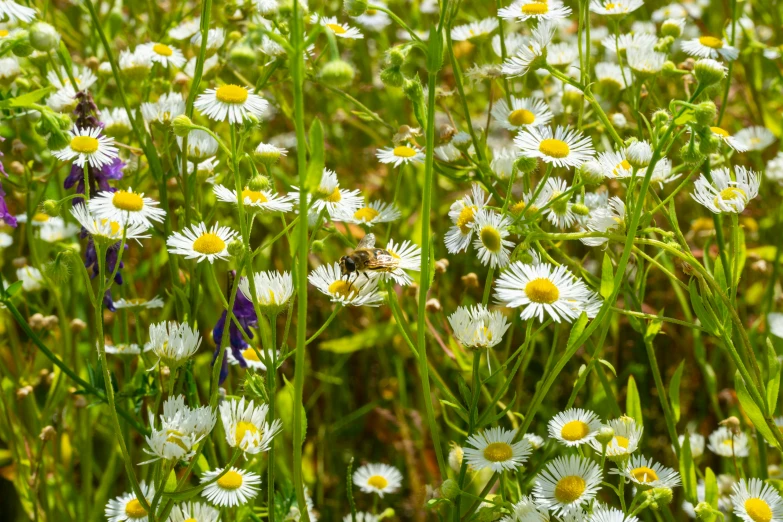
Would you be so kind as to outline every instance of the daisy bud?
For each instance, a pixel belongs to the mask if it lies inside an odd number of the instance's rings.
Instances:
[[[722,140],[718,137],[711,134],[703,137],[700,141],[699,146],[699,152],[705,156],[717,152],[720,148]]]
[[[33,392],[33,387],[29,385],[23,387],[16,391],[16,397],[20,400],[25,398]]]
[[[25,170],[24,164],[18,161],[14,161],[10,163],[10,168],[11,172],[17,175],[21,175],[24,174]]]
[[[29,56],[33,53],[34,49],[29,41],[29,33],[26,31],[20,31],[17,35],[16,41],[13,45],[12,51],[15,56],[21,57],[25,57]]]
[[[589,160],[581,165],[579,168],[579,172],[583,180],[590,184],[598,184],[603,180],[604,176],[603,169],[597,160]]]
[[[77,334],[86,329],[87,325],[83,320],[76,318],[71,321],[70,326],[71,331],[75,334]]]
[[[460,487],[454,479],[448,479],[443,482],[440,489],[442,494],[444,498],[451,500],[455,500],[460,493]]]
[[[668,123],[670,118],[668,113],[664,110],[659,110],[652,114],[652,122],[654,126],[659,127],[664,125]]]
[[[515,162],[515,166],[520,173],[529,173],[534,172],[538,165],[538,159],[533,157],[519,156]]]
[[[245,374],[245,378],[243,385],[246,395],[260,398],[263,403],[268,403],[268,397],[266,383],[263,374],[252,372],[248,372]]]
[[[244,45],[240,45],[233,48],[230,53],[230,60],[235,63],[241,66],[246,67],[252,66],[256,60],[256,53],[251,47]]]
[[[173,119],[171,123],[174,134],[179,137],[183,137],[187,136],[190,131],[193,127],[193,124],[190,118],[184,114],[180,114]]]
[[[406,57],[405,53],[400,50],[396,48],[392,48],[388,53],[388,60],[391,67],[397,67],[401,66],[404,62]]]
[[[727,75],[727,69],[721,63],[709,58],[697,60],[694,66],[694,75],[699,83],[704,86],[709,86],[719,83]]]
[[[311,245],[311,252],[314,253],[319,253],[323,252],[324,248],[324,242],[321,240],[314,240]]]
[[[472,272],[466,275],[461,277],[461,281],[466,288],[478,288],[478,275]]]
[[[233,31],[229,33],[228,32],[227,39],[230,41],[237,41],[241,39],[242,37],[242,33],[238,31]]]
[[[52,133],[49,137],[47,141],[47,145],[50,150],[57,151],[62,149],[66,147],[70,143],[68,139],[64,134],[58,133]]]
[[[738,418],[734,416],[731,416],[724,420],[719,422],[720,425],[727,428],[735,433],[740,433],[740,422]]]
[[[664,21],[661,27],[661,34],[666,37],[678,38],[681,36],[684,23],[684,19],[673,18],[675,19],[669,19]]]
[[[240,257],[244,252],[245,248],[243,242],[237,239],[233,239],[227,246],[227,250],[230,255],[234,257]]]
[[[717,110],[715,104],[710,101],[699,103],[694,111],[694,116],[697,122],[701,126],[707,126],[714,121],[717,115]]]
[[[262,191],[266,190],[270,187],[271,181],[266,176],[260,175],[255,176],[249,181],[248,186],[252,191]]]
[[[695,512],[699,520],[706,520],[717,519],[715,511],[712,507],[708,502],[700,502],[695,508]]]
[[[626,151],[626,157],[629,163],[634,167],[639,168],[643,168],[648,166],[652,157],[653,152],[650,144],[645,141],[636,141],[629,145]]]
[[[673,62],[668,60],[666,61],[665,61],[662,67],[661,72],[665,75],[672,75],[678,73],[677,65]]]
[[[614,436],[614,429],[609,426],[603,426],[598,432],[595,437],[596,440],[604,446],[613,440]]]
[[[659,40],[654,47],[654,50],[658,52],[665,52],[663,53],[669,52],[670,49],[675,40],[675,38],[671,36],[665,36]]]
[[[378,520],[380,520],[386,518],[390,518],[395,516],[395,510],[392,508],[387,508],[378,516]]]
[[[403,85],[405,78],[401,71],[399,66],[393,66],[388,68],[387,68],[382,71],[380,77],[384,85],[391,87],[400,87]]]
[[[44,316],[40,313],[35,313],[29,318],[28,323],[33,330],[41,330],[44,326]]]
[[[588,216],[590,212],[590,208],[585,205],[581,203],[577,203],[572,206],[572,211],[576,214],[582,216]]]
[[[625,116],[621,112],[617,112],[610,116],[610,120],[613,125],[618,128],[625,128],[627,125],[627,120]]]
[[[673,493],[671,489],[667,487],[656,487],[649,491],[651,496],[655,498],[656,502],[659,502],[667,505],[671,503],[673,498]]]
[[[345,12],[350,16],[355,17],[363,15],[366,11],[368,6],[367,0],[345,0],[343,6]]]
[[[464,454],[462,447],[452,442],[448,457],[449,466],[456,472],[460,471]]]
[[[164,488],[164,492],[171,492],[176,491],[177,487],[177,477],[175,471],[172,469],[169,474],[165,483]]]
[[[39,438],[43,441],[48,441],[52,440],[56,437],[57,433],[54,427],[50,425],[46,425],[39,434]]]
[[[52,25],[44,22],[37,22],[30,28],[30,42],[32,47],[39,51],[47,52],[59,45],[60,39],[60,35]]]
[[[418,77],[414,77],[416,78],[410,80],[406,79],[403,85],[403,91],[408,98],[415,104],[422,104],[423,106],[424,101],[423,88],[421,83]]]
[[[338,59],[329,62],[320,70],[318,75],[320,80],[326,85],[338,88],[346,87],[352,83],[355,75],[355,70],[351,63]]]
[[[438,299],[432,298],[426,301],[425,307],[427,312],[434,313],[440,312],[443,309]]]

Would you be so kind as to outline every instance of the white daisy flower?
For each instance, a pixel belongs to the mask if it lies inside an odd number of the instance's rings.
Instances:
[[[720,427],[709,435],[709,441],[707,446],[710,451],[720,456],[728,458],[735,457],[743,458],[749,456],[749,440],[747,435],[743,432],[735,434],[726,427]]]
[[[544,508],[537,505],[535,499],[530,496],[521,496],[518,502],[514,504],[510,514],[500,519],[500,522],[549,522],[550,519],[548,511]]]
[[[511,131],[520,130],[529,127],[549,124],[553,116],[548,106],[543,100],[534,98],[521,98],[511,97],[511,106],[510,108],[505,99],[499,100],[493,107],[491,113],[492,117],[503,127]]]
[[[392,466],[381,463],[371,463],[359,467],[353,474],[352,478],[353,484],[357,486],[365,493],[376,493],[381,499],[386,494],[391,494],[396,492],[400,489],[403,477],[399,470]]]
[[[0,232],[0,248],[6,248],[12,245],[13,245],[13,236],[10,235],[4,232]]]
[[[128,521],[135,522],[148,522],[148,514],[141,503],[133,493],[125,493],[108,501],[105,510],[105,515],[109,522],[124,522]],[[142,481],[139,485],[145,500],[150,504],[155,496],[155,490],[154,485]]]
[[[20,21],[27,23],[31,22],[35,17],[37,13],[36,10],[19,4],[11,0],[0,0],[0,20],[6,20],[11,23]]]
[[[630,178],[633,174],[633,167],[626,157],[626,149],[618,151],[608,150],[598,154],[597,159],[604,177],[619,179]],[[637,171],[637,176],[639,175]]]
[[[176,427],[177,432],[181,434],[187,434],[197,440],[201,440],[212,432],[216,422],[217,418],[215,413],[209,405],[190,408],[185,402],[185,398],[183,395],[169,396],[163,404],[163,412],[160,416],[163,425]]]
[[[318,23],[333,33],[337,37],[349,39],[363,39],[364,37],[359,30],[346,24],[340,23],[336,17],[322,17],[317,14],[313,14],[311,18],[311,23]]]
[[[144,298],[131,298],[127,299],[123,298],[114,301],[114,307],[117,309],[144,310],[157,308],[161,308],[165,305],[163,299],[158,296],[156,296],[148,300]]]
[[[542,20],[533,31],[531,39],[527,44],[520,47],[515,55],[503,62],[501,70],[502,74],[511,77],[521,76],[527,73],[534,64],[538,63],[539,59],[543,57],[546,51],[546,47],[550,44],[556,29],[556,25],[548,20]],[[524,0],[531,3],[528,5],[549,5],[532,0]]]
[[[605,453],[607,457],[613,460],[620,459],[635,452],[643,434],[643,426],[637,424],[633,418],[625,416],[608,421],[608,427],[614,431],[614,435],[612,439],[606,446]],[[590,444],[599,453],[604,451],[601,443],[594,439]]]
[[[591,0],[589,9],[594,13],[601,15],[613,17],[622,17],[638,9],[644,4],[644,0]]]
[[[294,294],[294,289],[292,277],[290,272],[265,271],[254,273],[254,284],[256,292],[255,299],[263,312],[270,314],[278,313],[284,309]],[[252,301],[254,300],[250,284],[248,278],[241,278],[239,285],[239,289],[246,298]]]
[[[728,168],[720,168],[712,171],[712,183],[702,174],[696,182],[692,198],[714,213],[718,214],[723,212],[730,213],[741,213],[745,208],[751,199],[755,198],[758,194],[760,179],[758,174],[741,166],[735,166],[735,178],[733,181]]]
[[[206,49],[208,53],[213,53],[223,46],[226,36],[225,30],[222,28],[214,28],[208,30],[207,37],[207,47]],[[190,41],[193,46],[197,48],[201,48],[202,39],[202,35],[199,29],[191,38]]]
[[[576,409],[573,408],[559,413],[549,421],[548,426],[549,435],[567,447],[574,447],[593,442],[602,425],[600,420],[596,414],[590,410]]]
[[[544,212],[545,216],[550,223],[562,230],[569,228],[576,222],[577,216],[573,211],[573,205],[570,200],[570,196],[563,196],[569,189],[567,182],[560,178],[549,178],[546,182],[544,189],[542,189],[541,196],[547,206]]]
[[[673,470],[642,456],[632,456],[626,463],[624,468],[612,470],[612,473],[622,475],[626,480],[634,483],[638,489],[646,489],[659,487],[672,488],[681,485],[679,473]]]
[[[514,56],[523,46],[527,45],[529,41],[529,37],[515,32],[505,34],[504,42],[506,50],[506,56]],[[491,45],[494,52],[499,58],[503,56],[500,37],[500,34],[494,36],[491,41]]]
[[[394,167],[398,167],[402,164],[407,164],[411,163],[416,164],[421,163],[425,160],[425,155],[422,149],[415,145],[411,144],[401,144],[394,147],[387,147],[379,150],[375,153],[379,161],[386,164],[393,164]]]
[[[491,311],[483,305],[477,305],[473,307],[460,307],[448,318],[455,338],[464,346],[473,349],[486,349],[494,347],[501,342],[504,334],[511,325],[500,311]]]
[[[496,30],[500,24],[497,18],[486,18],[481,20],[462,25],[452,28],[451,33],[451,37],[453,41],[479,41],[484,39]]]
[[[690,449],[692,457],[696,459],[702,456],[704,452],[705,444],[705,438],[702,434],[692,432],[687,434],[689,441]],[[685,437],[684,433],[683,435],[679,435],[678,440],[681,448],[684,443]]]
[[[590,317],[596,313],[595,304],[597,297],[581,280],[575,278],[564,266],[554,267],[547,263],[531,265],[517,261],[511,264],[497,280],[495,296],[498,303],[511,308],[523,307],[519,316],[523,319],[537,317],[543,323],[545,314],[550,316],[555,322],[565,321],[572,322],[584,311]]]
[[[602,39],[601,43],[609,52],[615,54],[624,53],[631,48],[652,49],[657,43],[658,37],[654,34],[634,32],[632,33],[624,33],[615,38],[615,35],[608,35]]]
[[[262,142],[259,143],[254,152],[255,157],[265,165],[271,165],[277,162],[282,157],[287,156],[287,149],[276,146],[272,144]]]
[[[233,84],[227,84],[214,89],[208,89],[195,100],[194,107],[211,119],[217,121],[224,121],[227,117],[230,124],[241,123],[248,119],[250,114],[259,118],[265,113],[268,107],[268,102],[258,95],[253,93],[253,89]]]
[[[472,468],[478,471],[488,468],[495,472],[507,470],[513,471],[523,465],[532,451],[530,443],[524,438],[517,442],[513,442],[517,430],[505,430],[499,427],[495,427],[484,430],[469,437],[463,450],[466,461]]]
[[[554,131],[549,127],[528,127],[515,138],[514,142],[524,156],[538,158],[547,163],[551,163],[556,167],[578,167],[583,163],[591,158],[595,152],[591,140],[580,132],[571,128],[558,126]]]
[[[309,196],[312,200],[310,204],[310,217],[315,218],[325,211],[331,219],[337,219],[342,216],[351,215],[364,206],[364,201],[358,190],[341,189],[335,172],[325,168],[317,189]],[[292,187],[292,200],[299,201],[299,187]]]
[[[264,190],[255,191],[245,187],[241,194],[246,211],[289,212],[293,209],[293,205],[288,196],[280,196]],[[214,185],[213,190],[218,200],[238,206],[239,196],[236,191],[220,185]]]
[[[734,150],[738,152],[746,152],[748,149],[746,143],[737,139],[736,136],[732,136],[728,131],[720,127],[714,126],[709,128],[713,136],[715,136],[719,138],[730,147]]]
[[[55,86],[58,90],[69,87],[77,91],[89,89],[97,81],[97,77],[89,67],[73,65],[71,72],[77,85],[74,86],[65,67],[61,66],[59,75],[54,70],[50,70],[47,74],[47,79],[51,85]]]
[[[215,481],[208,484],[202,491],[202,496],[215,505],[221,507],[232,507],[246,504],[258,495],[261,479],[258,474],[231,466],[228,471]],[[223,472],[223,467],[205,473],[201,478],[201,484],[211,481]]]
[[[126,241],[151,237],[146,232],[150,227],[146,225],[137,224],[103,218],[99,218],[89,211],[86,205],[75,205],[71,210],[72,215],[87,232],[91,236],[97,241],[102,241],[110,245],[122,240],[124,236]]]
[[[399,244],[390,239],[385,249],[394,259],[392,262],[393,270],[377,273],[381,279],[392,279],[398,284],[405,286],[412,284],[414,280],[404,270],[419,271],[421,263],[421,249],[410,241],[406,240]]]
[[[734,509],[734,514],[746,522],[783,522],[783,499],[774,487],[757,478],[748,479],[742,479],[733,486],[731,499]]]
[[[479,184],[473,184],[471,190],[471,194],[465,196],[451,205],[449,212],[449,217],[452,221],[453,225],[446,234],[444,238],[445,245],[449,253],[455,254],[467,249],[470,243],[473,238],[475,217],[477,213],[483,209],[489,199]]]
[[[181,50],[162,43],[156,43],[152,42],[138,46],[139,49],[142,49],[150,54],[151,61],[160,64],[164,67],[168,67],[169,64],[174,67],[181,68],[185,64],[186,60]]]
[[[377,306],[381,304],[383,299],[378,290],[379,278],[372,278],[358,277],[350,282],[343,278],[339,264],[335,262],[330,265],[321,265],[311,272],[308,277],[309,282],[324,294],[330,297],[332,302],[336,302],[343,305],[362,306]]]
[[[244,361],[246,368],[250,368],[256,371],[266,371],[267,367],[264,361],[272,361],[272,352],[268,350],[260,350],[261,358],[253,347],[249,347],[241,351],[242,361],[236,357],[234,355],[232,350],[227,350],[226,352],[228,359],[229,365],[242,365]],[[277,352],[278,356],[279,358],[279,352]]]
[[[194,225],[179,232],[175,232],[167,239],[168,251],[173,254],[183,255],[188,259],[196,259],[198,263],[206,259],[212,264],[216,259],[225,260],[229,255],[227,248],[228,243],[238,234],[227,226],[219,226],[216,222],[209,230],[203,222]]]
[[[208,132],[198,129],[189,130],[187,137],[188,141],[187,146],[187,156],[190,161],[202,161],[215,156],[219,146],[217,141]],[[183,137],[177,137],[178,144],[181,150],[184,141]]]
[[[490,164],[490,168],[498,179],[504,181],[509,179],[512,175],[515,163],[518,157],[518,151],[513,147],[503,147],[499,148],[493,149],[493,157]]]
[[[182,502],[174,506],[168,518],[167,522],[218,522],[220,517],[220,512],[213,507],[205,503],[199,502]]]
[[[357,210],[352,215],[344,216],[339,220],[344,222],[364,225],[371,227],[377,224],[395,221],[401,217],[399,209],[393,204],[387,203],[380,201],[375,201]]]
[[[178,367],[188,360],[199,348],[202,340],[197,330],[192,328],[187,323],[165,322],[157,324],[151,324],[149,330],[150,343],[153,351],[160,361],[173,369]]]
[[[567,457],[559,457],[549,462],[545,468],[538,474],[533,491],[533,495],[537,501],[538,505],[544,507],[557,516],[565,516],[572,512],[579,510],[582,506],[592,501],[600,487],[603,476],[598,464],[587,459],[574,455]]]
[[[221,402],[220,407],[221,418],[225,433],[226,440],[230,447],[239,448],[248,454],[256,454],[268,451],[274,438],[282,429],[282,422],[278,419],[274,419],[271,423],[267,422],[268,407],[265,403],[255,406],[252,400],[246,405],[244,397],[239,400],[234,399]]]
[[[3,85],[9,85],[14,79],[20,75],[22,71],[17,58],[13,56],[9,57],[0,58],[0,79]]]
[[[527,433],[522,437],[530,443],[533,450],[539,449],[543,447],[545,443],[543,437],[531,433]]]
[[[659,187],[663,189],[663,184],[671,182],[681,177],[683,173],[673,173],[672,164],[671,160],[667,158],[663,158],[657,162],[650,179],[650,183],[658,183]],[[643,174],[646,175],[646,169]]]
[[[80,228],[72,223],[66,223],[62,218],[56,217],[52,217],[40,226],[39,233],[39,237],[44,241],[50,243],[54,243],[62,241],[79,233]]]
[[[462,158],[462,152],[451,142],[435,147],[434,152],[435,157],[444,162],[448,163],[452,163],[457,161]]]
[[[104,125],[104,133],[110,136],[121,136],[129,133],[132,129],[132,127],[128,113],[123,107],[117,107],[101,111],[101,120]]]
[[[153,221],[162,222],[166,214],[165,210],[157,207],[158,202],[148,197],[144,197],[144,193],[135,193],[131,187],[126,190],[119,190],[115,192],[103,191],[98,193],[88,204],[89,210],[95,218],[118,222],[125,224],[144,226],[148,228],[153,226]]]
[[[176,117],[185,113],[185,101],[181,93],[171,92],[166,94],[161,95],[156,102],[146,102],[141,105],[142,115],[146,123],[157,122],[168,124]]]
[[[218,54],[214,54],[203,61],[202,76],[208,75],[209,74],[220,65]],[[194,79],[198,56],[194,56],[193,58],[189,59],[182,71],[184,74],[190,78]]]
[[[387,13],[376,9],[367,9],[364,13],[356,17],[352,17],[359,25],[371,31],[379,32],[391,25],[392,21]],[[383,2],[377,1],[372,4],[386,9],[387,5]]]
[[[671,18],[678,18],[683,19],[688,16],[688,11],[679,3],[672,3],[654,11],[651,18],[653,22],[659,23]]]
[[[634,73],[642,78],[656,74],[661,71],[666,60],[666,54],[658,52],[651,47],[632,46],[628,48],[626,52],[628,65]]]
[[[148,74],[152,64],[152,59],[151,54],[143,50],[136,49],[132,52],[126,49],[121,52],[118,59],[118,66],[122,72],[132,78],[137,79],[142,78]]]
[[[556,21],[567,18],[571,13],[571,9],[563,4],[560,0],[517,0],[511,6],[498,10],[498,16],[506,20],[524,22],[530,19],[534,19],[544,21]]]
[[[767,329],[770,334],[783,339],[783,314],[779,313],[769,313],[767,317]]]
[[[104,345],[104,349],[107,354],[117,355],[121,356],[126,355],[139,355],[143,352],[145,353],[151,350],[152,348],[151,344],[147,343],[142,347],[135,343],[127,343],[113,344],[106,342]]]
[[[631,515],[626,516],[624,512],[614,507],[602,505],[598,505],[588,519],[589,522],[638,522],[639,519],[635,516]]]
[[[355,518],[356,522],[378,522],[378,517],[368,512],[360,512],[355,513]],[[353,522],[353,518],[351,513],[347,513],[343,518],[343,522]]]
[[[41,290],[44,282],[41,272],[37,268],[30,266],[24,266],[16,270],[16,275],[18,280],[22,281],[22,287],[25,292],[32,292]]]
[[[627,84],[626,82],[631,79],[631,71],[627,68],[622,68],[616,64],[608,62],[598,62],[595,67],[595,73],[596,77],[600,83],[605,86],[610,86],[618,91],[626,88]]]
[[[715,59],[722,58],[727,61],[731,61],[736,60],[739,55],[739,50],[729,44],[727,40],[711,36],[701,36],[701,37],[682,42],[681,46],[683,51],[689,55],[701,58],[708,58]]]
[[[504,267],[509,263],[509,252],[514,243],[506,238],[510,235],[509,228],[511,222],[508,217],[486,209],[482,209],[477,212],[472,226],[477,236],[473,244],[478,253],[479,260],[485,265],[495,268]]]
[[[620,229],[624,226],[625,220],[625,203],[618,197],[614,195],[609,201],[607,206],[595,210],[591,212],[590,217],[585,226],[588,231],[606,233]],[[580,238],[582,243],[589,246],[599,246],[605,244],[609,238],[599,237]]]
[[[86,162],[90,167],[99,168],[112,162],[118,155],[118,149],[114,144],[114,140],[102,134],[102,129],[98,127],[94,128],[82,128],[75,127],[68,132],[69,138],[69,144],[63,149],[56,151],[52,151],[52,155],[63,161],[71,161],[83,169]]]
[[[775,135],[767,128],[760,126],[752,126],[738,131],[735,135],[735,140],[744,145],[745,150],[753,150],[758,151],[763,150],[772,144],[776,139]]]
[[[169,29],[168,36],[175,40],[184,40],[189,38],[196,34],[200,29],[201,20],[199,16],[193,19],[181,21],[176,27]]]
[[[577,45],[567,42],[561,42],[549,46],[546,60],[548,65],[559,68],[564,69],[579,59],[579,53]],[[568,84],[566,88],[570,87]],[[574,92],[581,92],[577,90]]]

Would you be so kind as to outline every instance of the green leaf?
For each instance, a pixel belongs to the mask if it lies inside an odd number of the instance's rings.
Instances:
[[[428,40],[427,60],[426,64],[428,73],[433,74],[437,73],[441,69],[443,61],[443,35],[438,29],[437,24],[433,24],[430,29]]]
[[[55,89],[53,85],[45,88],[35,90],[19,96],[5,100],[0,103],[0,109],[29,107],[30,105],[35,104]]]
[[[573,345],[576,341],[581,335],[585,328],[587,324],[588,320],[587,316],[585,312],[583,312],[574,324],[570,332],[567,346],[567,350],[573,348]]]
[[[769,379],[767,385],[767,399],[771,416],[775,414],[779,396],[781,377],[781,366],[776,353],[770,340],[767,338],[767,345],[768,373]]]
[[[386,323],[373,326],[366,328],[355,334],[341,338],[324,341],[318,344],[319,349],[335,353],[345,354],[355,352],[364,349],[379,346],[393,337],[397,327],[391,323]]]
[[[694,111],[691,109],[686,109],[681,115],[674,120],[675,125],[683,125],[689,122],[694,120]]]
[[[669,398],[676,423],[680,420],[681,411],[680,404],[680,383],[684,368],[684,359],[677,368],[669,384]]]
[[[744,383],[744,382],[738,370],[735,374],[735,388],[741,406],[745,413],[750,419],[755,427],[774,448],[779,446],[772,432],[766,422],[763,413],[753,400]]]
[[[691,303],[694,310],[694,312],[704,327],[710,332],[714,334],[718,332],[718,328],[712,317],[705,307],[703,300],[699,293],[695,280],[691,279],[689,283],[689,291]]]
[[[608,254],[605,253],[602,263],[602,269],[600,289],[600,295],[606,299],[612,295],[614,288],[614,277],[612,261]]]
[[[310,157],[308,162],[305,186],[308,192],[312,192],[318,188],[323,172],[325,164],[324,155],[324,141],[323,128],[319,119],[315,118],[311,124],[309,132],[309,137]]]
[[[15,296],[19,291],[23,285],[23,281],[19,280],[11,284],[7,287],[5,291],[8,297],[11,298]]]
[[[738,285],[746,262],[747,248],[746,250],[745,236],[744,229],[740,226],[738,226],[737,234],[739,237],[738,246],[738,250],[737,254],[739,259],[737,266],[737,273],[733,275],[735,280],[734,283],[736,287]]]
[[[690,437],[684,437],[680,453],[679,465],[681,477],[686,498],[690,502],[695,506],[698,504],[697,487],[695,466],[693,460],[690,445]]]
[[[717,481],[714,473],[708,466],[705,470],[704,478],[705,490],[705,502],[709,503],[714,509],[718,509],[718,501],[719,497]]]
[[[637,386],[633,375],[630,375],[628,379],[626,401],[626,413],[636,421],[637,425],[642,426],[644,423],[642,413],[641,403]]]
[[[598,362],[603,365],[607,367],[612,373],[615,377],[617,377],[617,373],[614,367],[610,362],[603,359],[599,359]]]
[[[662,328],[663,321],[658,319],[654,319],[649,321],[645,332],[645,340],[651,341],[659,334]]]
[[[293,434],[293,422],[294,418],[293,413],[295,408],[294,401],[295,392],[293,384],[284,375],[283,378],[285,384],[277,393],[275,398],[276,410],[283,426],[283,430],[291,438]],[[302,440],[299,444],[303,444],[306,438],[307,428],[307,419],[304,405],[300,403],[296,406],[301,416],[302,426]]]

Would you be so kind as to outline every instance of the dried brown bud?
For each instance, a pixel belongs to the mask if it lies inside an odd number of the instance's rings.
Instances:
[[[434,298],[430,298],[432,299],[427,300],[425,307],[428,312],[433,313],[439,312],[443,309],[438,299]]]
[[[97,71],[100,65],[100,61],[97,57],[91,56],[92,57],[88,57],[85,61],[85,65],[90,69],[93,71]]]
[[[24,174],[25,170],[24,166],[21,162],[17,161],[12,161],[9,166],[11,171],[11,172],[17,175],[21,175]]]
[[[478,277],[476,273],[471,272],[466,275],[461,277],[462,282],[465,287],[470,289],[474,288],[478,288],[479,284]]]
[[[26,257],[17,257],[12,260],[12,264],[14,268],[23,268],[27,265],[27,261]]]
[[[449,262],[447,259],[443,258],[444,259],[437,260],[435,264],[435,269],[436,273],[442,274],[446,272],[448,268],[449,264]]]
[[[174,84],[179,86],[183,86],[187,85],[190,81],[190,79],[186,74],[179,72],[175,75],[173,82]]]
[[[740,422],[738,418],[734,416],[731,416],[718,423],[727,428],[736,434],[740,433]]]
[[[33,392],[33,387],[29,385],[26,385],[16,391],[16,397],[20,400],[25,398]]]
[[[87,325],[83,320],[76,318],[71,321],[70,326],[72,332],[76,334],[77,334],[86,329]]]
[[[26,151],[27,147],[22,141],[18,139],[14,139],[12,143],[12,150],[13,154],[18,155],[22,154]],[[24,172],[24,170],[21,171]],[[13,169],[13,164],[12,167]]]
[[[87,407],[88,403],[86,399],[83,395],[77,395],[75,396],[74,397],[74,407],[78,409],[81,409]]]
[[[47,441],[52,440],[56,437],[57,433],[54,427],[50,425],[46,425],[42,430],[39,436],[40,440]]]
[[[44,326],[47,330],[51,330],[57,327],[59,323],[59,321],[58,317],[54,315],[52,315],[44,317],[43,322],[44,320]]]
[[[39,313],[35,313],[29,318],[28,322],[33,330],[42,330],[45,326],[45,319],[43,315]]]

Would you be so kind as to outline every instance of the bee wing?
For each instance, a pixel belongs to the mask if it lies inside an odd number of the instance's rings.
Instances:
[[[367,261],[365,266],[370,270],[374,270],[396,268],[399,260],[387,252],[378,250],[376,250],[374,258]]]
[[[372,249],[375,245],[375,237],[373,233],[368,233],[362,238],[358,244],[355,249],[357,250],[364,249]]]

